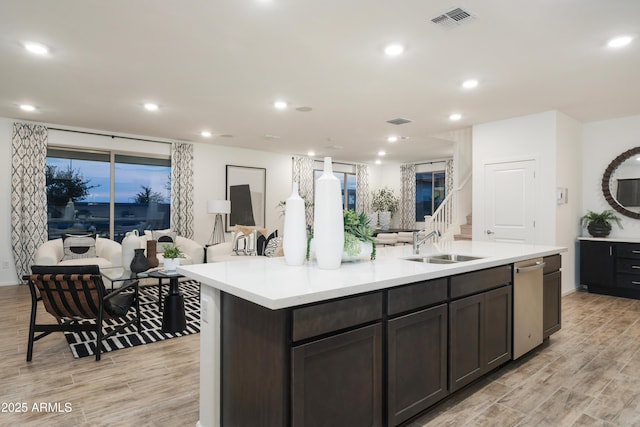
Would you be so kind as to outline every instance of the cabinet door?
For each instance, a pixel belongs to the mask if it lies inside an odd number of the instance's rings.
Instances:
[[[483,349],[485,363],[487,372],[511,360],[512,356],[512,286],[511,285],[496,289],[485,293],[484,310],[483,316],[485,332],[485,345]]]
[[[292,423],[293,427],[338,426],[382,426],[382,327],[380,323],[294,347],[292,351]]]
[[[436,306],[388,321],[388,426],[395,426],[417,414],[448,395],[447,386],[447,304]]]
[[[611,288],[615,287],[614,275],[615,276],[614,248],[612,243],[582,240],[580,243],[580,283],[588,286],[590,291],[594,288]]]
[[[546,338],[561,328],[561,271],[555,271],[555,272],[543,275],[543,338]]]
[[[455,391],[483,375],[484,362],[481,355],[484,340],[483,315],[482,310],[484,298],[483,293],[451,302],[449,306],[449,322],[450,330],[449,343],[450,347],[449,364],[449,382],[450,392]]]

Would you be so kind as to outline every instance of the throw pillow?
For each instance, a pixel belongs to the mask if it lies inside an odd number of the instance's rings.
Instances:
[[[264,255],[268,257],[281,256],[278,253],[282,243],[282,238],[280,237],[275,237],[271,239],[268,242],[264,251]]]
[[[64,234],[63,237],[63,247],[64,255],[62,259],[64,261],[69,260],[90,258],[94,258],[97,256],[95,247],[97,234],[81,235]]]
[[[270,241],[278,236],[278,231],[276,230],[267,237],[263,237],[263,239],[260,239],[261,236],[258,237],[257,246],[257,254],[259,255],[263,255],[267,256],[264,252],[269,242]]]
[[[170,245],[174,245],[176,238],[176,232],[170,230],[172,229],[165,230],[151,230],[152,239],[157,241],[157,252],[160,253],[164,252],[165,246]]]

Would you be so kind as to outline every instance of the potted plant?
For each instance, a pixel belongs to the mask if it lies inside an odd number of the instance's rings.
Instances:
[[[375,261],[376,255],[376,250],[375,241],[373,237],[373,230],[369,225],[370,220],[364,212],[359,214],[352,210],[343,210],[344,230],[344,246],[343,261],[357,260],[360,256],[368,251],[370,254],[370,259]]]
[[[164,246],[163,255],[164,260],[163,264],[166,271],[175,271],[179,263],[179,259],[185,257],[181,250],[175,245],[168,244]]]
[[[586,214],[580,218],[582,226],[587,228],[588,232],[594,237],[605,237],[610,234],[611,228],[610,221],[614,221],[621,228],[623,228],[619,218],[612,210],[606,210],[600,213],[598,213],[588,210]]]
[[[385,187],[373,192],[371,205],[374,212],[378,212],[378,221],[382,229],[385,230],[389,228],[391,217],[397,210],[399,205],[399,198],[395,196],[392,190],[387,187]]]

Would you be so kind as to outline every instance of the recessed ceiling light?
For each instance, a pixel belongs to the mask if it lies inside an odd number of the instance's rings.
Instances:
[[[377,159],[375,162],[376,165],[380,165],[382,163],[380,159]]]
[[[209,131],[202,131],[201,134],[202,137],[207,137],[207,138],[212,136],[212,133]]]
[[[160,107],[156,104],[152,103],[145,103],[144,106],[145,109],[149,111],[157,111],[159,108]]]
[[[31,105],[25,104],[21,104],[20,107],[22,110],[31,112],[36,110],[36,107]]]
[[[275,101],[274,104],[273,104],[276,109],[282,110],[286,109],[288,105],[287,102],[283,101]]]
[[[403,46],[399,44],[390,44],[385,47],[384,51],[386,55],[391,56],[396,56],[402,54],[404,50],[404,46]]]
[[[477,87],[479,82],[477,81],[479,80],[469,79],[471,80],[467,80],[462,83],[462,87],[466,89],[471,89]]]
[[[43,44],[31,42],[25,42],[24,45],[25,49],[32,53],[39,55],[45,55],[49,52],[49,48]]]
[[[630,36],[621,36],[611,39],[607,44],[608,46],[614,48],[622,47],[627,45],[630,44],[633,38]]]
[[[389,136],[387,139],[388,142],[390,143],[394,143],[398,141],[398,136]]]
[[[385,156],[386,154],[387,153],[383,150],[378,151],[378,156]]]
[[[313,157],[317,154],[313,151],[310,151],[306,154],[310,157]]]
[[[461,119],[462,117],[462,115],[458,113],[454,113],[449,116],[449,119],[452,121],[457,121]]]

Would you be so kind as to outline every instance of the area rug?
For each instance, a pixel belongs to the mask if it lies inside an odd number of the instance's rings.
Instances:
[[[200,332],[200,323],[199,284],[195,281],[180,282],[179,288],[184,297],[187,327],[184,331],[177,333],[165,333],[161,331],[162,323],[162,314],[158,311],[157,296],[157,286],[144,286],[139,288],[140,304],[141,332],[132,324],[120,332],[103,341],[103,354],[111,351],[155,342]],[[95,355],[95,342],[96,336],[94,332],[64,332],[74,357],[78,358]],[[104,321],[107,331],[111,325],[121,324],[121,322],[110,319]],[[164,286],[163,297],[167,295],[168,285]],[[129,315],[133,316],[133,311]]]

